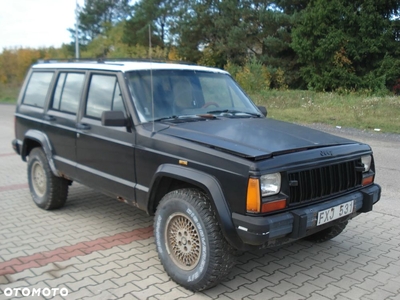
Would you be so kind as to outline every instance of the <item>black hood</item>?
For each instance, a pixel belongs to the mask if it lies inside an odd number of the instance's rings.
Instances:
[[[335,136],[302,126],[266,118],[226,118],[203,121],[181,123],[175,124],[161,131],[160,133],[195,142],[243,157],[254,159],[260,159],[267,158],[272,156],[290,152],[322,147],[355,143],[354,141]]]

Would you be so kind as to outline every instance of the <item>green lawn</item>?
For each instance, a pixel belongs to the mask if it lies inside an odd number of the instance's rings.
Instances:
[[[337,126],[349,127],[372,130],[379,129],[383,132],[400,133],[400,96],[388,96],[380,97],[364,95],[353,93],[343,95],[336,93],[319,93],[307,91],[299,91],[295,90],[285,91],[268,90],[251,96],[257,105],[263,105],[267,107],[269,117],[286,121],[306,124],[309,123],[322,123]],[[0,84],[0,103],[16,103],[19,90],[19,86],[12,85],[10,86]]]
[[[16,103],[17,101],[20,86],[16,85],[8,85],[0,84],[0,103]]]
[[[267,107],[269,117],[292,122],[301,123],[322,123],[337,126],[350,127],[370,130],[379,129],[383,132],[400,133],[400,96],[389,96],[379,97],[350,93],[346,95],[342,95],[335,93],[319,93],[307,91],[272,91],[263,92],[255,95],[251,95],[252,99],[259,105],[263,105]]]

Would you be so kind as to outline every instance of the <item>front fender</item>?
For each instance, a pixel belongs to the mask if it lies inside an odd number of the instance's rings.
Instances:
[[[40,144],[44,152],[49,163],[51,169],[54,175],[60,177],[60,175],[58,171],[55,166],[53,159],[53,152],[50,141],[49,140],[47,136],[42,132],[37,130],[29,129],[25,134],[24,139],[22,144],[21,157],[23,161],[26,161],[26,157],[28,156],[29,152],[29,141],[34,141]]]
[[[152,207],[154,203],[159,183],[161,182],[162,178],[166,177],[182,181],[198,187],[207,193],[215,210],[222,231],[226,239],[233,247],[238,249],[242,247],[243,243],[238,235],[232,220],[230,209],[225,199],[223,192],[217,179],[209,174],[182,166],[169,164],[164,164],[158,168],[153,178],[150,190],[148,202],[148,212],[152,212]]]

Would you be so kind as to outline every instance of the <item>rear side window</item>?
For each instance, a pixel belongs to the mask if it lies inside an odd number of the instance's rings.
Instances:
[[[85,74],[81,73],[72,73],[60,72],[57,82],[56,89],[54,93],[52,105],[52,109],[75,114],[78,110],[80,99],[85,78]]]
[[[123,103],[120,88],[116,76],[102,75],[92,75],[89,90],[86,109],[86,116],[94,118],[100,119],[103,111],[108,111],[112,110],[117,111],[123,111],[125,114],[125,109]]]
[[[23,101],[24,104],[31,105],[39,107],[43,107],[45,102],[47,93],[51,83],[53,76],[54,72],[33,72],[30,78],[25,94]]]

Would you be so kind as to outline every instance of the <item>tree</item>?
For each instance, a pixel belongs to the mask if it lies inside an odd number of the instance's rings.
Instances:
[[[132,9],[129,3],[129,0],[86,0],[84,6],[79,11],[79,39],[82,44],[87,44],[98,36],[105,33],[110,26],[113,26],[122,21],[127,19],[132,13]],[[75,37],[75,29],[69,29],[73,37]]]
[[[311,0],[279,0],[275,1],[276,6],[287,14],[292,15],[305,9],[310,1]]]
[[[59,59],[72,57],[67,49],[67,45],[63,44],[61,48],[54,48],[54,47],[34,49],[30,48],[17,48],[3,49],[2,53],[0,53],[0,84],[15,85],[20,85],[23,81],[30,66],[35,63],[41,59]]]
[[[175,24],[171,30],[177,37],[176,42],[180,56],[196,62],[206,54],[208,62],[210,58],[220,66],[228,62],[243,66],[249,58],[254,57],[269,68],[274,74],[279,68],[283,69],[288,82],[292,86],[300,86],[296,54],[290,46],[291,40],[291,31],[294,23],[295,17],[286,13],[283,8],[277,5],[276,1],[256,0],[181,0],[175,6],[178,12]],[[207,48],[207,52],[200,51]]]
[[[273,75],[272,82],[272,87],[276,88],[283,84],[276,81],[277,77],[284,78],[285,83],[293,87],[299,87],[302,83],[299,74],[299,67],[296,54],[290,45],[292,40],[291,34],[292,30],[296,23],[297,14],[289,14],[282,8],[277,6],[277,3],[272,2],[267,4],[259,3],[257,6],[255,3],[253,9],[248,12],[249,17],[247,23],[252,24],[251,31],[249,45],[258,45],[258,51],[254,53],[258,60],[269,68],[269,72]]]
[[[172,11],[171,1],[161,0],[146,0],[137,2],[133,7],[134,12],[132,18],[126,22],[124,37],[124,41],[129,45],[134,45],[149,46],[149,26],[152,45],[156,47],[157,46],[164,48],[166,42],[169,38],[169,23],[173,16]]]
[[[390,61],[395,67],[399,65],[400,54],[399,49],[399,22],[395,15],[399,12],[400,1],[368,0],[349,1],[341,0],[313,0],[301,14],[301,19],[294,30],[292,46],[296,52],[302,65],[301,72],[302,76],[311,88],[318,90],[355,89],[365,88],[374,90],[378,90],[392,82],[400,76],[400,69],[391,67],[387,71],[384,66],[388,66]]]
[[[180,55],[193,61],[197,61],[201,56],[201,49],[206,47],[211,50],[214,56],[220,56],[220,60],[230,60],[236,63],[244,63],[247,55],[246,36],[247,25],[243,21],[245,13],[243,7],[245,1],[209,0],[181,0],[176,5],[176,10],[177,18],[171,30],[176,37],[177,48]]]

